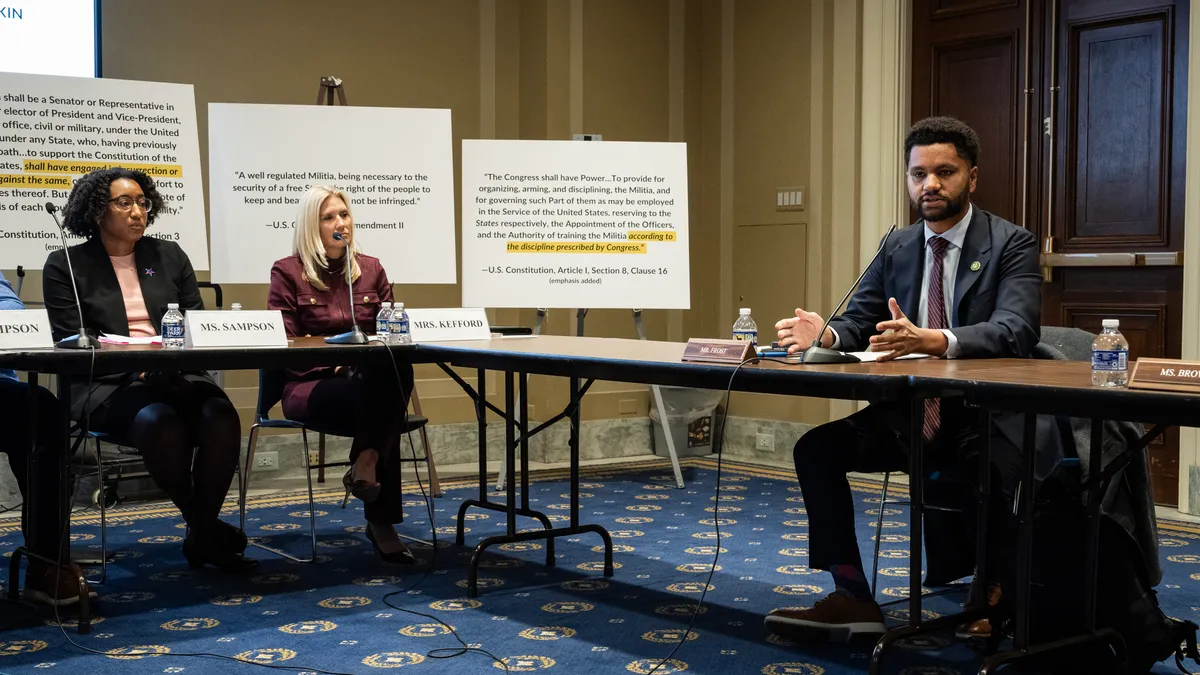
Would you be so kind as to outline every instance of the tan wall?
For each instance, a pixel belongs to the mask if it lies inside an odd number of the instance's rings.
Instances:
[[[808,198],[811,175],[823,169],[811,165],[810,88],[811,41],[806,38],[812,30],[809,2],[798,0],[763,0],[733,4],[733,89],[732,96],[733,194],[732,310],[745,306],[753,310],[763,343],[774,339],[774,322],[792,315],[795,307],[806,306],[808,280],[806,274],[811,231],[820,229],[823,223],[810,211],[777,211],[776,188],[802,185]],[[733,400],[731,413],[761,418],[811,422],[827,412],[825,405],[813,410],[805,399],[772,396],[742,395]]]
[[[856,169],[832,152],[835,135],[844,139],[858,118],[844,119],[838,96],[837,74],[854,78],[857,60],[847,63],[839,45],[862,0],[439,0],[357,0],[333,10],[326,0],[208,0],[202,3],[149,0],[105,0],[103,22],[104,73],[108,77],[194,84],[203,164],[207,174],[207,103],[214,102],[312,104],[322,75],[340,76],[352,105],[442,107],[452,109],[456,176],[461,138],[567,139],[574,132],[601,133],[606,140],[687,141],[689,153],[692,309],[684,312],[646,311],[645,324],[651,340],[726,335],[740,305],[753,307],[763,340],[771,339],[773,323],[800,304],[821,311],[846,266],[833,256],[834,242],[857,243],[828,228],[838,217],[854,216],[842,200],[856,189],[844,179]],[[425,411],[435,424],[472,420],[473,407],[438,370],[424,365],[416,371]],[[598,382],[583,409],[586,418],[646,415],[649,397],[646,387]],[[828,419],[826,402],[739,395],[734,402],[735,414],[809,422]],[[460,300],[460,286],[399,286],[397,294],[412,306],[456,306]],[[635,337],[631,314],[623,310],[596,310],[588,316],[586,333],[595,336]],[[564,383],[533,377],[529,398],[537,418],[556,412],[566,401]],[[775,187],[805,185],[809,209],[798,212],[775,211]],[[226,286],[225,299],[253,309],[265,306],[265,285]],[[230,373],[226,382],[245,413],[252,406],[254,374]],[[576,330],[573,311],[553,310],[546,331],[570,335]],[[533,310],[492,312],[497,323],[533,323]],[[40,296],[40,277],[32,273],[26,298]]]

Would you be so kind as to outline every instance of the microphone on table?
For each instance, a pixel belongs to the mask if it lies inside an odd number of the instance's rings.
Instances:
[[[346,272],[346,278],[349,291],[350,313],[352,324],[352,330],[324,339],[327,344],[367,344],[369,340],[359,327],[356,320],[352,274],[352,267],[350,257],[350,244],[340,232],[333,232],[333,238],[344,243],[347,248],[343,259]]]
[[[834,317],[859,285],[871,267],[884,250],[887,240],[897,227],[894,222],[885,235],[876,253],[864,268],[856,280],[836,307],[832,310],[811,346],[802,353],[801,363],[810,364],[840,364],[861,362],[861,359],[851,354],[820,346],[825,332]]]
[[[57,225],[64,253],[66,258],[77,310],[79,318],[79,333],[56,342],[56,347],[67,349],[101,349],[101,343],[95,338],[89,335],[84,326],[82,307],[72,263],[70,257],[64,229],[60,220],[56,214],[60,210],[54,203],[48,201],[45,205],[46,212],[51,215]]]

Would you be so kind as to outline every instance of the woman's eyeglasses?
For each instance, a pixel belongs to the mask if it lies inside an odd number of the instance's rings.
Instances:
[[[139,198],[135,199],[127,196],[122,196],[117,198],[107,200],[113,204],[121,211],[130,211],[135,204],[144,212],[149,214],[153,207],[153,203],[145,198]]]

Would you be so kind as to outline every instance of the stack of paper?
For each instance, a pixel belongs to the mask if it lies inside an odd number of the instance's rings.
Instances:
[[[863,352],[847,352],[857,357],[863,362],[875,362],[882,356],[890,352],[874,352],[867,351]],[[905,355],[896,358],[896,360],[930,358],[929,355],[921,353],[913,353]]]
[[[98,338],[101,343],[109,344],[132,345],[146,345],[161,344],[162,340],[161,336],[139,337],[133,337],[121,335],[109,334],[103,334]]]

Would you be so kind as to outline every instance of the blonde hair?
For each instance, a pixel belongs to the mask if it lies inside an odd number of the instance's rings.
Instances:
[[[302,263],[304,279],[320,290],[327,290],[326,284],[321,280],[318,269],[329,270],[329,265],[321,235],[320,213],[323,205],[328,198],[335,197],[340,198],[346,206],[346,210],[351,216],[351,232],[353,232],[353,219],[350,199],[341,191],[333,187],[318,185],[310,188],[301,199],[293,241],[293,254],[298,255]],[[346,255],[346,264],[350,265],[352,279],[357,280],[361,273],[357,258],[359,252],[356,239],[352,236]]]

